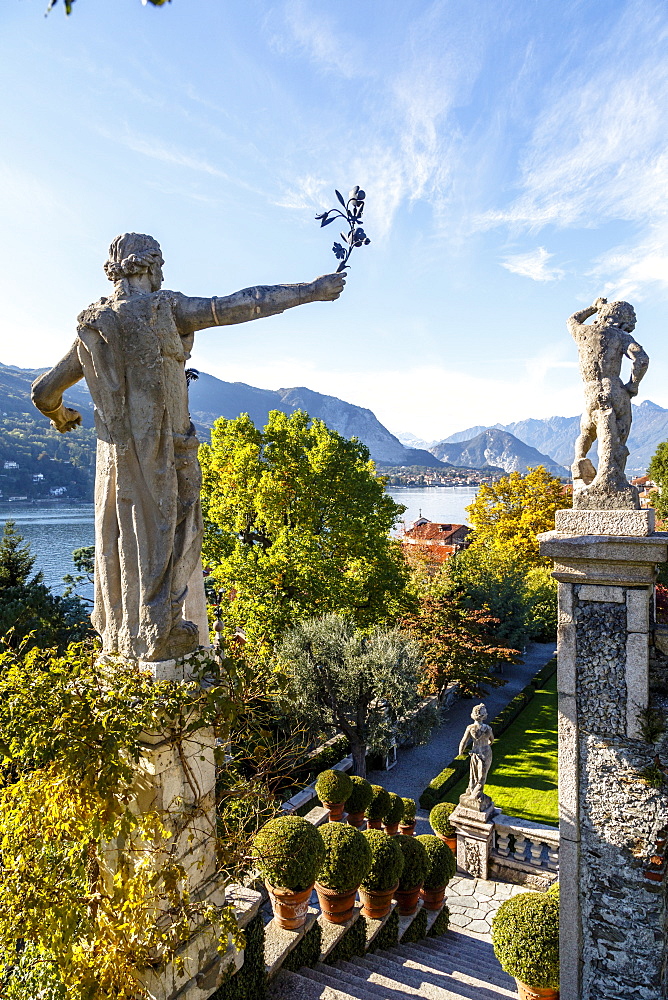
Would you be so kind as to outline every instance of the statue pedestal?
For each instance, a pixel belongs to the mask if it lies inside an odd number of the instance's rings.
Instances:
[[[643,771],[651,765],[657,749],[643,738],[642,713],[649,706],[650,653],[653,641],[654,591],[657,564],[666,561],[668,535],[654,532],[654,511],[623,509],[557,511],[556,530],[539,536],[541,555],[554,559],[554,577],[559,581],[558,654],[560,957],[560,994],[563,1000],[590,1000],[602,996],[661,996],[668,951],[665,940],[666,900],[643,875],[643,859],[648,857],[668,814],[668,794],[643,780]]]
[[[224,882],[219,876],[216,850],[215,739],[212,728],[204,728],[176,739],[173,731],[166,727],[159,731],[142,733],[140,748],[140,775],[136,784],[133,807],[139,813],[157,812],[172,837],[159,845],[148,844],[157,870],[167,863],[182,866],[185,874],[183,885],[193,903],[210,904],[217,908],[226,905]],[[192,914],[190,936],[182,942],[172,961],[140,970],[140,978],[151,1000],[208,1000],[228,972],[243,964],[243,954],[230,945],[224,953],[219,952],[220,930],[201,915]],[[201,654],[195,653],[183,659],[136,663],[141,670],[152,674],[155,680],[181,682],[189,680]],[[118,869],[119,847],[112,842],[107,849],[107,859],[111,873]],[[156,922],[169,921],[167,900],[155,902]],[[113,667],[114,658],[102,656],[101,662]],[[138,856],[142,856],[142,843],[135,843]],[[125,840],[121,847],[126,853],[128,845]]]
[[[459,804],[450,816],[450,822],[457,830],[457,866],[476,878],[487,879],[489,870],[489,858],[493,845],[494,824],[493,817],[497,811],[490,797],[484,794],[479,798],[475,798],[465,793],[460,796]]]

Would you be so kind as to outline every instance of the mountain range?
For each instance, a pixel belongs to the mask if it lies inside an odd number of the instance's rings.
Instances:
[[[569,474],[567,469],[553,460],[550,456],[539,451],[508,431],[497,428],[489,428],[482,430],[474,436],[457,442],[446,440],[440,442],[431,447],[430,452],[441,460],[457,466],[464,466],[472,468],[481,468],[485,465],[500,467],[507,472],[517,471],[524,474],[528,467],[544,466],[551,475],[568,478]]]

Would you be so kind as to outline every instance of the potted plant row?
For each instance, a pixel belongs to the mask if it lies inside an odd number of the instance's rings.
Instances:
[[[430,813],[429,820],[434,832],[456,855],[457,843],[457,837],[456,828],[450,823],[450,817],[455,808],[455,804],[448,802],[442,802],[433,807]]]
[[[544,893],[521,893],[505,901],[499,908],[492,922],[492,942],[496,956],[504,971],[516,979],[520,1000],[559,1000],[559,908],[558,883]]]
[[[443,904],[447,885],[456,872],[456,862],[452,850],[437,836],[430,834],[419,835],[416,840],[420,842],[426,851],[428,862],[428,870],[420,894],[425,909],[433,911],[440,910]]]
[[[380,830],[382,826],[383,818],[389,810],[391,802],[389,793],[381,785],[371,785],[373,795],[370,802],[365,811],[365,816],[367,820],[367,828]]]
[[[343,771],[330,769],[322,772],[316,778],[315,791],[323,805],[329,812],[329,822],[340,822],[343,818],[344,806],[353,789],[351,778]]]

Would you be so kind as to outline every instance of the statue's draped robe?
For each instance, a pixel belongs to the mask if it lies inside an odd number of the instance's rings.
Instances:
[[[167,659],[170,655],[170,630],[181,621],[188,581],[199,564],[203,529],[200,502],[201,476],[197,456],[198,441],[189,414],[184,365],[191,352],[195,324],[187,321],[186,297],[168,290],[126,297],[118,293],[89,307],[79,317],[77,352],[95,407],[95,422],[98,439],[95,496],[95,604],[91,622],[102,637],[104,650],[147,660]],[[211,309],[211,300],[198,300],[204,310]]]

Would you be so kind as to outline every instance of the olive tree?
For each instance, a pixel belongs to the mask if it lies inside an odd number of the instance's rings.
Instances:
[[[411,727],[412,717],[420,699],[419,688],[424,678],[420,650],[416,642],[399,629],[379,626],[365,632],[356,628],[351,619],[337,614],[330,614],[301,621],[287,633],[280,646],[279,661],[286,676],[284,708],[307,726],[312,719],[319,725],[343,732],[350,742],[356,775],[365,776],[367,750],[386,752],[394,738]]]

